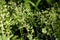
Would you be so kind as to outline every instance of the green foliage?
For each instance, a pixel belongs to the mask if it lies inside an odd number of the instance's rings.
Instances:
[[[36,3],[31,0],[15,0],[11,1],[13,0],[8,1],[7,5],[5,0],[0,0],[0,40],[60,40],[60,8],[59,3],[55,2],[57,3],[53,2],[55,3],[51,5],[54,5],[48,8],[44,11],[44,9],[43,9],[40,11],[38,7],[40,5],[42,5],[41,2],[43,3],[43,1],[41,0],[36,0]],[[48,4],[52,4],[50,3],[54,1],[46,0],[48,3]],[[34,8],[34,12],[33,9],[30,8],[33,7],[34,5],[35,10]],[[33,6],[30,6],[31,5]],[[56,5],[58,6],[55,6]]]

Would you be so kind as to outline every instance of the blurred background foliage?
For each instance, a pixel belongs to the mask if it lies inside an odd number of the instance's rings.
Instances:
[[[0,0],[0,40],[60,40],[60,0]]]

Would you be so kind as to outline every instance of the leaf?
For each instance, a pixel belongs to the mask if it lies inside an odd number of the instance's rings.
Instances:
[[[30,4],[34,7],[35,7],[36,10],[38,10],[38,8],[33,2],[29,1]]]
[[[29,1],[30,5],[31,3],[33,7],[34,6],[35,8],[36,5],[31,1]]]
[[[51,0],[45,0],[50,4],[51,4]]]
[[[38,0],[36,4],[36,8],[38,6],[41,1],[42,0]]]

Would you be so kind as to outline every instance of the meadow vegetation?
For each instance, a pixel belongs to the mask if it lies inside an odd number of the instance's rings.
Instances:
[[[60,0],[0,0],[0,40],[60,40]]]

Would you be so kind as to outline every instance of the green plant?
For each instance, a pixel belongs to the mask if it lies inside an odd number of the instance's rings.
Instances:
[[[35,4],[33,1],[29,0],[25,0],[21,1],[20,5],[19,3],[18,5],[16,4],[20,2],[19,0],[12,0],[14,1],[10,0],[7,5],[5,0],[0,0],[0,40],[60,40],[60,10],[59,12],[60,8],[60,7],[58,3],[54,3],[53,6],[53,7],[48,8],[44,11],[43,12],[44,9],[40,11],[39,12],[38,5],[40,5],[41,0],[37,0],[37,1]],[[35,7],[34,11],[35,10],[34,12],[33,9],[32,10],[30,4]],[[47,1],[51,2],[49,0]],[[56,5],[58,6],[55,6]]]

